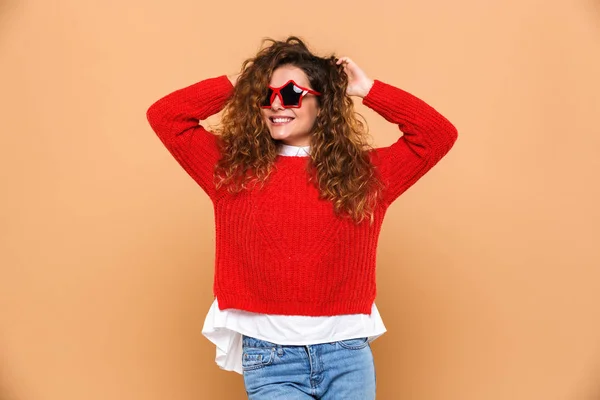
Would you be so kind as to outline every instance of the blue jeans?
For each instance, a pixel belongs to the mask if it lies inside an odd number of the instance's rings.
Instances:
[[[307,400],[311,399],[334,400],[375,400],[376,388],[376,381],[374,361],[370,345],[366,337],[313,345],[280,345],[243,335],[243,349],[242,362],[244,383],[249,400]]]

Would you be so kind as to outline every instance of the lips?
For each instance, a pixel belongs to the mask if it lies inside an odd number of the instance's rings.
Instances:
[[[272,123],[274,125],[284,125],[294,120],[294,118],[293,117],[273,116],[274,117],[269,117],[269,119]]]

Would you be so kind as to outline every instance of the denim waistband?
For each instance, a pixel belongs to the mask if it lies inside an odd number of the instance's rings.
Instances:
[[[272,342],[266,341],[249,336],[245,335],[242,335],[242,339],[244,347],[263,348],[279,348],[283,347],[283,345],[277,344]]]

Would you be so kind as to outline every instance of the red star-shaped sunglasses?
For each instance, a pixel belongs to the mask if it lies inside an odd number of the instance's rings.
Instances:
[[[300,108],[302,103],[302,98],[309,93],[318,96],[322,94],[318,92],[298,85],[292,80],[290,80],[282,86],[275,88],[271,86],[268,86],[268,91],[263,102],[261,104],[261,108],[271,108],[272,104],[276,97],[279,97],[282,107],[287,108]]]

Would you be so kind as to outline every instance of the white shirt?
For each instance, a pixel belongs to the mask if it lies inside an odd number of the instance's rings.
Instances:
[[[261,314],[235,309],[219,310],[217,298],[212,304],[206,316],[202,330],[202,334],[209,340],[216,345],[216,355],[215,362],[222,370],[233,371],[243,375],[242,364],[242,334],[282,345],[306,345],[332,342],[361,337],[368,337],[370,342],[374,340],[387,331],[374,302],[372,306],[371,314],[348,314],[332,316],[306,316]],[[309,146],[302,147],[292,146],[282,144],[279,151],[281,156],[309,156]]]

